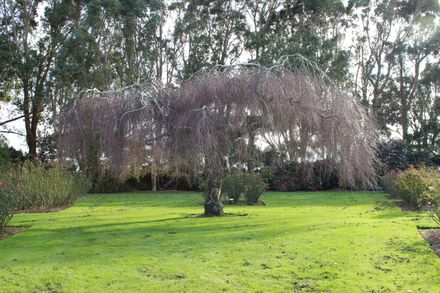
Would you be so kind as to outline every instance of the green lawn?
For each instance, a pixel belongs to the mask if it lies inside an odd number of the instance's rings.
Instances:
[[[403,212],[381,193],[322,193],[269,193],[262,196],[267,206],[226,206],[226,213],[247,214],[215,218],[200,218],[193,215],[202,212],[202,196],[192,193],[95,195],[79,201],[71,208],[60,212],[41,214],[18,214],[13,219],[10,225],[30,227],[24,231],[0,242],[0,292],[30,292],[34,291],[65,292],[126,292],[130,291],[153,292],[413,292],[440,292],[440,260],[419,235],[416,225],[433,225],[428,219],[412,212]]]

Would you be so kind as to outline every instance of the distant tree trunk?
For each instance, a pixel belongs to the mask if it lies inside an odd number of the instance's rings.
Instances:
[[[224,215],[223,206],[223,205],[221,201],[221,183],[217,183],[213,181],[209,182],[208,183],[208,187],[207,194],[205,199],[204,208],[204,215],[207,216],[219,216]]]
[[[151,173],[152,191],[155,192],[157,191],[157,181],[158,171],[160,164],[161,154],[161,150],[160,152],[161,146],[160,141],[154,141],[152,145],[152,156]],[[156,137],[159,137],[162,131],[159,127],[155,132]]]
[[[410,114],[412,102],[416,96],[419,84],[420,66],[421,62],[425,59],[427,55],[421,57],[414,62],[414,77],[409,77],[405,76],[405,66],[403,58],[399,58],[399,97],[401,101],[400,116],[400,122],[402,129],[402,137],[405,143],[409,144],[410,142],[409,127],[410,129]],[[412,80],[409,85],[405,86],[405,80]]]
[[[247,162],[248,166],[248,172],[251,173],[252,173],[255,167],[254,162],[254,149],[255,135],[251,130],[249,134],[248,151],[248,158]]]
[[[154,167],[152,169],[151,174],[152,190],[154,192],[158,191],[157,190],[157,170],[155,166],[156,165],[154,161],[153,162]]]
[[[157,191],[157,166],[156,151],[157,146],[155,141],[153,144],[152,150],[153,152],[153,158],[151,166],[151,175],[152,191],[155,192]]]
[[[408,144],[408,137],[409,121],[408,117],[409,107],[406,95],[402,91],[401,96],[401,115],[400,119],[402,130],[402,137],[406,144],[407,142]]]

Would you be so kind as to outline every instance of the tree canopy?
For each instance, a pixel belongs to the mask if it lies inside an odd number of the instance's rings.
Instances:
[[[375,181],[375,151],[377,136],[375,128],[362,105],[355,99],[339,88],[323,74],[287,70],[282,64],[270,68],[260,67],[232,67],[198,73],[177,88],[165,88],[133,86],[115,92],[86,91],[63,115],[60,128],[60,145],[64,157],[78,160],[81,164],[98,163],[87,155],[94,152],[94,157],[103,157],[109,168],[118,176],[129,175],[129,170],[144,162],[149,148],[160,142],[168,157],[167,162],[177,169],[188,168],[199,171],[208,183],[208,194],[214,199],[215,191],[221,189],[221,181],[228,167],[227,160],[236,150],[247,144],[257,132],[269,141],[277,139],[282,142],[283,137],[296,141],[297,150],[289,153],[292,161],[327,160],[331,168],[337,170],[340,187],[364,186]],[[243,158],[246,154],[238,152],[238,156]]]

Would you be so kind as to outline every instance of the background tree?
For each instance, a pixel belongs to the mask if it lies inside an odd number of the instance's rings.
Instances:
[[[63,42],[70,29],[66,22],[67,18],[63,12],[66,8],[66,2],[47,2],[45,17],[41,17],[41,23],[37,22],[39,1],[28,0],[16,2],[6,1],[2,3],[1,36],[3,54],[11,56],[4,61],[3,74],[7,75],[8,79],[2,81],[4,90],[17,90],[13,98],[24,118],[26,131],[26,141],[29,148],[29,156],[34,158],[37,154],[37,129],[42,120],[43,112],[47,103],[49,74],[54,60],[60,46]],[[11,83],[15,85],[11,88]]]
[[[434,56],[437,39],[435,20],[439,12],[438,1],[395,1],[382,0],[368,2],[352,1],[350,6],[353,11],[354,19],[359,21],[360,28],[355,35],[356,39],[354,43],[357,67],[354,92],[369,108],[372,115],[376,117],[378,125],[385,131],[389,131],[389,127],[398,124],[401,129],[401,134],[404,140],[408,141],[409,119],[411,108],[411,104],[417,94],[418,82],[420,78],[420,73],[425,61]]]

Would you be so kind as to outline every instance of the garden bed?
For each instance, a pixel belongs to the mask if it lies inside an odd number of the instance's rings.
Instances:
[[[421,235],[429,244],[431,248],[435,251],[438,256],[440,256],[440,230],[439,228],[435,228],[433,229],[419,229],[419,231]]]

